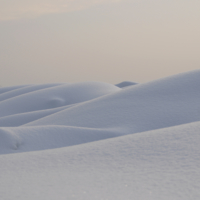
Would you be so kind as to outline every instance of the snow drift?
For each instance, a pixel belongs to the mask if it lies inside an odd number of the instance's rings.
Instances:
[[[199,90],[200,86],[200,71],[194,71],[186,74],[182,74],[159,80],[143,84],[139,84],[102,97],[97,99],[92,100],[64,110],[47,117],[41,119],[28,124],[25,126],[52,125],[63,125],[96,128],[118,128],[127,133],[135,133],[149,130],[162,128],[191,122],[200,120],[200,94]]]
[[[115,85],[97,82],[75,83],[62,83],[39,85],[29,85],[0,88],[0,180],[0,199],[134,199],[177,199],[200,199],[200,184],[199,180],[200,174],[200,149],[199,145],[200,141],[200,70],[190,72],[176,75],[142,84],[134,84],[134,82],[125,82]]]

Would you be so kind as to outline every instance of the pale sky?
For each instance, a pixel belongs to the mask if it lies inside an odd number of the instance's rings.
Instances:
[[[39,83],[61,82],[101,81],[115,84],[124,81],[132,81],[141,83],[171,75],[196,69],[200,69],[200,1],[198,0],[79,0],[0,0],[0,85],[4,86]]]

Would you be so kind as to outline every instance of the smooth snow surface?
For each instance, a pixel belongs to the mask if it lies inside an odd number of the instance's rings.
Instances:
[[[73,104],[85,101],[102,96],[103,95],[118,91],[121,89],[110,84],[95,82],[84,82],[86,83],[65,84],[57,85],[53,85],[50,87],[44,89],[44,87],[40,85],[36,91],[36,87],[30,88],[30,92],[26,90],[26,92],[20,95],[17,91],[17,95],[4,101],[0,102],[0,117],[2,117],[15,114],[22,113],[39,110],[43,110]],[[11,92],[14,93],[14,91]]]
[[[37,85],[29,85],[0,88],[0,189],[0,199],[38,200],[71,199],[110,199],[167,200],[171,199],[177,200],[200,199],[200,94],[200,69],[143,84],[139,84],[121,88],[107,83],[93,82],[76,83],[72,84],[68,83]]]
[[[127,87],[130,86],[135,85],[138,83],[127,81],[123,81],[125,82],[122,82],[115,85],[121,88]]]

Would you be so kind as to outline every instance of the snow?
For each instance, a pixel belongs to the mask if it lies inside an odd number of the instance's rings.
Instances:
[[[129,81],[123,81],[123,82],[116,84],[116,86],[122,88],[134,85],[138,84],[137,83]]]
[[[56,86],[61,84],[45,84],[41,85],[33,85],[29,86],[21,87],[18,89],[13,90],[5,92],[4,93],[0,95],[0,101],[1,101],[14,97],[27,93],[41,89],[42,89],[55,86]]]
[[[99,97],[99,96],[111,93],[111,92],[115,92],[121,89],[116,86],[109,84],[105,83],[91,82],[84,82],[86,83],[63,84],[43,89],[40,85],[37,90],[30,88],[31,92],[27,92],[19,95],[18,91],[16,96],[0,102],[0,117],[21,113],[34,111],[39,110],[43,110],[63,106],[77,103]]]
[[[17,86],[12,86],[4,87],[0,87],[0,94],[4,94],[3,93],[11,91],[17,89],[22,88],[27,86],[29,85],[21,85]]]
[[[3,117],[0,118],[0,127],[13,127],[23,125],[25,124],[41,118],[57,112],[75,105],[77,104],[73,104],[71,105],[58,107],[56,108],[42,110],[29,112],[22,113],[16,114],[11,115]]]
[[[111,84],[96,82],[50,84],[13,87],[1,89],[3,97],[9,97],[1,101],[0,106],[1,116],[0,123],[0,199],[15,199],[24,200],[47,199],[51,200],[56,199],[114,199],[163,200],[174,199],[178,200],[199,199],[200,195],[200,114],[200,91],[200,70],[189,72],[168,77],[143,84],[131,85],[122,89]],[[52,103],[52,99],[57,100]]]
[[[82,103],[74,107],[58,112],[54,114],[27,124],[25,126],[61,125],[96,128],[115,128],[117,127],[128,134],[162,128],[196,121],[200,121],[200,94],[199,90],[200,86],[200,70],[182,74],[143,84],[139,84],[135,86],[128,87],[125,89]]]

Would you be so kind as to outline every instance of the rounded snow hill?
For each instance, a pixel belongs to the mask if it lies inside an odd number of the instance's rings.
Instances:
[[[61,85],[61,83],[56,83],[58,84],[45,84],[35,85],[27,86],[19,88],[6,92],[2,94],[0,94],[0,101],[1,101],[14,97],[24,94],[35,91],[42,89],[43,89],[56,86]]]
[[[95,82],[82,82],[84,83],[64,84],[58,85],[48,88],[41,89],[34,91],[32,87],[29,88],[31,92],[26,93],[0,102],[0,117],[21,113],[54,108],[68,105],[78,103],[85,101],[115,92],[122,90],[116,86],[107,83]]]
[[[113,129],[104,129],[84,128],[80,127],[60,126],[33,126],[29,127],[4,127],[0,128],[0,154],[15,153],[25,152],[30,151],[36,151],[48,149],[58,148],[76,145],[106,139],[115,137],[123,135],[117,130]]]
[[[173,76],[143,84],[139,84],[133,87],[128,87],[118,92],[80,104],[76,106],[59,112],[31,123],[26,124],[26,126],[51,125],[64,125],[81,127],[100,128],[118,128],[125,133],[135,133],[150,130],[173,126],[200,120],[200,94],[199,90],[200,86],[200,70],[194,71]]]
[[[6,92],[7,92],[17,89],[22,88],[30,85],[18,85],[16,86],[12,86],[4,87],[0,87],[0,95]]]
[[[3,117],[0,118],[0,127],[14,127],[23,125],[28,123],[39,119],[55,113],[59,111],[63,110],[72,106],[74,106],[77,104],[72,104],[70,105],[64,106],[56,108],[49,109],[43,110],[34,111],[30,112],[20,113]]]
[[[122,88],[134,85],[138,84],[138,83],[127,81],[126,81],[116,84],[116,86]]]

